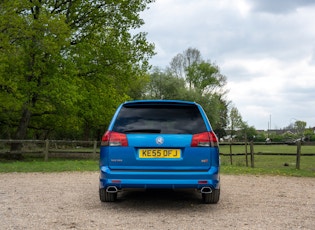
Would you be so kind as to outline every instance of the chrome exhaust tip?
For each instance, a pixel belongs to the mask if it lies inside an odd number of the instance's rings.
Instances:
[[[111,193],[117,193],[118,192],[118,188],[115,186],[110,186],[106,188],[106,192]]]
[[[202,187],[200,191],[201,191],[201,193],[207,194],[212,193],[212,189],[209,187]]]

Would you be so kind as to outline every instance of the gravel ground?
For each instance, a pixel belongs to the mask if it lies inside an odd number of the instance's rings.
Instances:
[[[247,176],[221,175],[221,198],[218,204],[214,205],[201,204],[201,195],[196,192],[168,192],[164,191],[146,192],[128,192],[120,193],[116,203],[100,203],[98,195],[98,173],[94,172],[74,173],[18,173],[0,174],[0,229],[315,229],[315,178],[305,178],[270,176]]]

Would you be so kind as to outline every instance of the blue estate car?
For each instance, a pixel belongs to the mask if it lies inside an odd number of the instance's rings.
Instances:
[[[220,195],[220,179],[219,172],[220,166],[218,140],[212,129],[207,117],[201,106],[194,102],[174,100],[139,100],[126,102],[119,106],[113,117],[108,129],[101,139],[100,160],[100,178],[99,193],[101,202],[112,202],[116,200],[118,192],[130,189],[190,189],[200,191],[204,203],[218,203]]]

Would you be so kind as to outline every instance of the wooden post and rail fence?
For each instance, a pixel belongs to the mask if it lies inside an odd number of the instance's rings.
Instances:
[[[72,155],[79,156],[78,154],[85,154],[85,158],[86,157],[94,159],[98,159],[99,147],[100,141],[80,141],[74,140],[70,141],[64,140],[6,140],[0,139],[0,155],[4,155],[8,157],[13,156],[17,154],[21,155],[32,154],[36,154],[44,157],[44,160],[47,161],[52,157],[56,157],[57,153],[62,158]],[[231,165],[233,164],[233,156],[240,155],[245,155],[246,165],[247,167],[249,165],[248,158],[250,158],[250,167],[255,168],[255,159],[254,161],[255,154],[264,155],[270,155],[267,153],[254,153],[254,145],[262,145],[263,143],[246,142],[240,143],[236,143],[230,142],[228,143],[220,143],[220,145],[229,145],[229,153],[225,154],[221,153],[221,155],[229,156]],[[300,169],[301,147],[301,142],[295,143],[296,147],[296,169]],[[244,145],[246,150],[242,153],[233,153],[233,145]],[[10,144],[20,144],[24,147],[19,151],[10,151]],[[310,154],[302,154],[305,155],[315,156],[315,148],[314,153]],[[281,155],[286,153],[282,153],[280,154],[269,154],[272,155]],[[248,145],[250,150],[248,154],[248,152]],[[294,156],[291,152],[289,155]],[[277,145],[280,143],[272,143]]]
[[[10,156],[18,155],[35,154],[43,156],[46,162],[52,156],[58,154],[64,156],[68,155],[73,155],[84,154],[93,159],[97,159],[97,154],[99,151],[99,141],[81,141],[73,140],[75,141],[59,140],[0,140],[0,153],[10,158]],[[10,144],[20,144],[23,146],[21,150],[17,151],[10,151]]]
[[[236,143],[231,142],[229,143],[225,143],[222,145],[229,145],[229,154],[222,154],[221,152],[221,155],[229,155],[230,160],[230,164],[233,165],[233,156],[238,155],[245,155],[246,166],[248,167],[248,143],[250,147],[250,153],[249,151],[250,159],[250,165],[253,169],[255,167],[255,163],[254,156],[255,158],[254,145],[255,145],[254,142],[250,141],[252,142]],[[301,155],[301,147],[302,145],[300,141],[299,141],[295,143],[296,147],[296,169],[300,169]],[[245,147],[245,152],[243,153],[233,154],[232,148],[234,144],[240,145],[244,145]],[[287,155],[285,154],[287,153],[273,153],[271,154],[265,153],[259,155]],[[315,156],[315,151],[314,149],[314,153],[308,154],[303,154],[306,156]],[[292,156],[294,156],[294,154],[293,154],[286,154]],[[263,143],[256,143],[256,145],[259,144],[261,145]],[[282,143],[273,143],[276,144],[284,144]]]

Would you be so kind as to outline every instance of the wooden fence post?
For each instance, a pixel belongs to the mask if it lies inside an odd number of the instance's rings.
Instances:
[[[49,141],[47,138],[45,141],[45,146],[44,153],[45,159],[44,157],[45,161],[48,161],[49,149]]]
[[[248,142],[249,141],[245,140],[245,157],[246,163],[246,167],[248,167],[248,149],[247,151]]]
[[[96,153],[97,145],[97,141],[94,141],[93,148],[93,159],[96,159]]]
[[[254,150],[253,141],[250,142],[250,147],[251,161],[251,167],[254,168]]]
[[[230,141],[230,146],[229,144],[230,150],[230,160],[231,166],[233,164],[232,155],[232,141]]]
[[[296,163],[296,169],[300,169],[300,163],[301,149],[301,141],[298,141],[297,144],[297,148]]]

